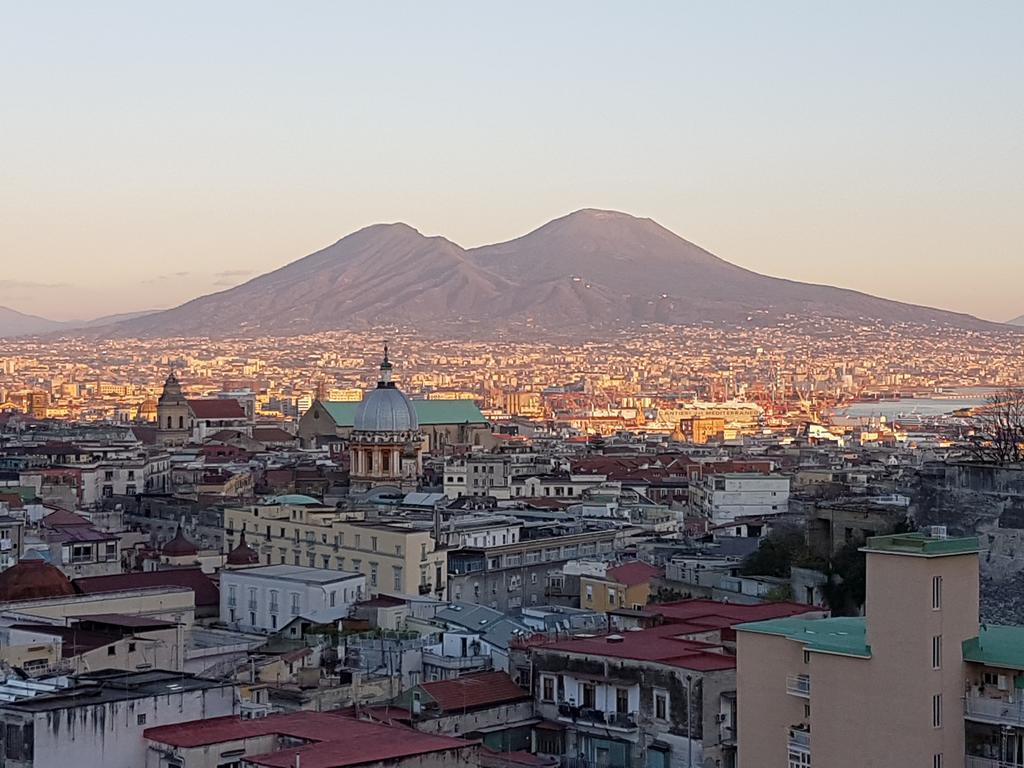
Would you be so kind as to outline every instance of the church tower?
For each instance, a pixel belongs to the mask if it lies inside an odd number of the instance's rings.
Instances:
[[[166,379],[162,393],[157,403],[157,443],[164,445],[183,445],[188,442],[190,431],[190,423],[191,411],[175,373],[172,371]]]

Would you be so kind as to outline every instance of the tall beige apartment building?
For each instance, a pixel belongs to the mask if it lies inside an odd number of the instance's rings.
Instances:
[[[742,768],[1011,768],[1024,765],[1024,627],[979,626],[979,539],[903,534],[869,538],[864,549],[867,559],[866,617],[807,620],[797,617],[737,625],[738,767]]]

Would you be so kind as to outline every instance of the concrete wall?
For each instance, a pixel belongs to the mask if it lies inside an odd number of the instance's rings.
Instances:
[[[226,686],[198,691],[170,692],[158,696],[73,707],[31,714],[8,710],[1,714],[4,724],[34,720],[34,763],[6,760],[7,768],[28,768],[32,766],[74,766],[78,768],[137,768],[146,764],[146,744],[142,734],[147,728],[199,719],[237,714],[234,686]]]
[[[806,673],[802,645],[783,637],[740,631],[737,635],[737,712],[738,768],[788,768],[787,753],[788,728],[804,721],[804,700],[786,693],[786,675]]]

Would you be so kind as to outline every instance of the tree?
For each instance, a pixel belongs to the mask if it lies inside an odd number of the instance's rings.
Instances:
[[[834,616],[857,615],[864,604],[866,596],[866,556],[858,544],[849,543],[841,547],[829,561],[824,570],[826,580],[822,587],[824,599]]]
[[[1024,462],[1024,388],[1007,388],[991,395],[984,406],[975,417],[975,429],[971,444],[971,452],[976,459],[987,463],[1008,464]]]
[[[803,533],[796,529],[778,530],[762,540],[757,550],[749,555],[743,562],[740,570],[743,575],[758,576],[789,577],[792,564],[803,559],[806,553],[806,546]]]

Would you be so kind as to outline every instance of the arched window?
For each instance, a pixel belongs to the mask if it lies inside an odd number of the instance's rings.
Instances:
[[[168,415],[167,420],[167,428],[170,429],[172,428],[172,417]]]
[[[184,428],[184,421],[183,416],[179,416],[178,423],[178,428],[180,429]]]

